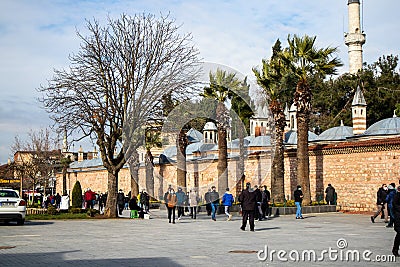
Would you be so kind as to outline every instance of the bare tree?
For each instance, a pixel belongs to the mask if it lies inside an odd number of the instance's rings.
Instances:
[[[57,142],[51,137],[51,133],[49,129],[40,129],[36,131],[31,130],[28,134],[28,138],[26,140],[22,140],[17,136],[11,148],[14,155],[14,169],[19,178],[25,182],[25,188],[32,188],[34,194],[36,186],[39,185],[43,187],[45,192],[51,178],[55,178],[55,173],[58,169],[61,156],[61,151],[57,147]]]
[[[175,26],[175,22],[167,17],[156,18],[152,15],[134,15],[133,17],[122,15],[119,19],[113,20],[109,18],[106,26],[102,26],[95,20],[87,22],[88,37],[77,32],[82,43],[79,52],[70,56],[71,65],[68,70],[55,70],[55,74],[46,87],[42,86],[38,89],[45,95],[41,101],[56,123],[66,127],[70,130],[78,129],[81,137],[89,136],[95,139],[100,151],[103,164],[108,172],[108,195],[105,214],[109,217],[116,217],[116,197],[118,189],[118,173],[127,161],[135,171],[138,160],[136,150],[143,144],[146,121],[158,116],[161,109],[160,105],[162,96],[170,92],[175,94],[184,93],[196,80],[198,64],[198,52],[191,44],[191,34],[178,35],[179,26]],[[137,179],[132,186],[132,192],[137,190]],[[131,177],[137,177],[136,170]]]

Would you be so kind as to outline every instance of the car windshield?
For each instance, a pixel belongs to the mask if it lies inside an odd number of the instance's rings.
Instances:
[[[20,197],[18,195],[15,191],[7,190],[0,190],[0,197],[11,197],[16,198]]]

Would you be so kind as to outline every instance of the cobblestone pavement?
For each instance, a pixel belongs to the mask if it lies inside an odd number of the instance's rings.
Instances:
[[[306,266],[398,266],[400,259],[395,262],[378,262],[379,259],[389,261],[395,231],[391,228],[386,228],[384,222],[379,220],[373,225],[368,215],[352,215],[340,213],[308,214],[304,220],[297,220],[292,216],[281,216],[265,221],[256,222],[256,232],[240,231],[241,221],[240,216],[234,216],[232,221],[226,221],[225,215],[217,215],[217,221],[213,221],[204,213],[200,213],[196,221],[187,216],[173,224],[168,224],[165,210],[151,210],[151,220],[128,219],[128,211],[124,211],[124,218],[112,219],[29,221],[23,226],[0,224],[0,266],[128,266],[287,266],[291,265]],[[299,261],[295,262],[298,254]],[[357,255],[361,256],[357,262]]]

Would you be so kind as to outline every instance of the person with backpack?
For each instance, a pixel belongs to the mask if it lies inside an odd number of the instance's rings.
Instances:
[[[234,198],[232,194],[229,190],[229,188],[226,188],[226,192],[224,194],[222,198],[222,205],[224,205],[225,210],[225,214],[228,216],[227,221],[230,221],[232,217],[232,216],[229,212],[229,210],[232,205],[234,201]]]
[[[172,223],[175,224],[175,211],[177,203],[177,197],[173,188],[170,188],[167,195],[166,196],[166,203],[168,211],[168,219],[170,224],[171,222],[171,216],[172,218]]]

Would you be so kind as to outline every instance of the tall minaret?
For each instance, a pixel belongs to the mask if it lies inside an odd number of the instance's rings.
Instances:
[[[67,136],[67,131],[68,130],[64,129],[63,142],[62,152],[65,153],[69,152],[68,151],[68,147]]]
[[[363,134],[366,130],[366,109],[367,105],[362,92],[359,86],[358,86],[353,99],[352,104],[352,113],[353,129],[353,133],[354,135]]]
[[[365,43],[366,37],[361,28],[360,19],[360,0],[348,0],[348,17],[349,25],[348,30],[349,32],[345,34],[345,43],[348,47],[349,59],[349,72],[352,74],[356,74],[358,70],[362,69],[363,58],[362,55],[362,45]]]

